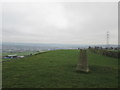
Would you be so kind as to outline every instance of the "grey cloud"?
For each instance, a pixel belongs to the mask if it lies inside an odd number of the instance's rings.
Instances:
[[[69,3],[63,2],[65,3],[4,3],[3,6],[3,34],[4,38],[3,41],[9,41],[7,38],[10,38],[10,43],[11,41],[18,42],[23,42],[52,43],[60,43],[81,44],[94,44],[98,43],[99,44],[105,44],[106,42],[106,32],[110,30],[110,36],[111,36],[110,40],[111,44],[117,44],[118,27],[117,22],[118,24],[118,16],[117,3],[98,3],[93,2],[87,3],[77,2]]]

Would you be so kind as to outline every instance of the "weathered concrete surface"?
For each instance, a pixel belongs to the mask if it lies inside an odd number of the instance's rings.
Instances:
[[[87,51],[84,49],[80,49],[80,53],[78,63],[76,69],[76,71],[89,72],[88,62],[87,55]]]

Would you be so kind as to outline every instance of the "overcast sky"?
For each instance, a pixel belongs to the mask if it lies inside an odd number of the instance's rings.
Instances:
[[[97,2],[83,2],[85,3],[79,2],[63,2],[51,3],[53,2],[47,3],[42,2],[40,3],[3,3],[2,6],[2,28],[3,42],[11,42],[40,43],[51,43],[72,44],[106,44],[106,35],[108,30],[110,34],[110,38],[109,40],[110,44],[117,44],[118,42],[118,3],[112,2],[101,2],[103,3]]]

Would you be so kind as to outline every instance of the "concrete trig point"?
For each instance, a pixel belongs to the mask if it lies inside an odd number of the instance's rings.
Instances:
[[[76,71],[89,72],[88,64],[87,55],[87,51],[84,49],[80,49],[79,61],[78,62],[76,69]]]

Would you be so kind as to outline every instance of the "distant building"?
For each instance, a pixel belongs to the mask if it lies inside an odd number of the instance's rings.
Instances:
[[[17,58],[23,58],[25,56],[18,56],[15,54],[13,55],[11,55],[3,56],[4,59],[8,59]]]
[[[16,56],[19,58],[24,58],[24,56]]]
[[[5,58],[17,58],[17,55],[15,54],[13,55],[9,55],[2,57]]]

